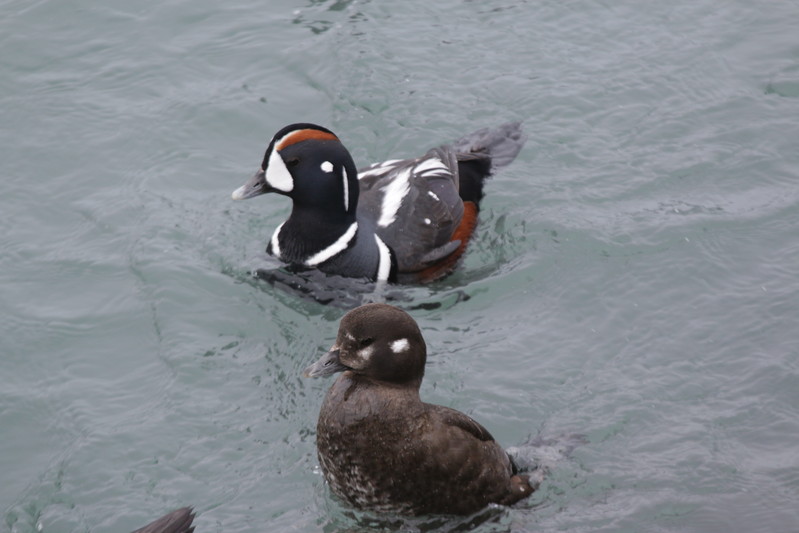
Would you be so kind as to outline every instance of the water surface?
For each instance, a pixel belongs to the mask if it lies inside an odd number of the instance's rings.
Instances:
[[[799,120],[799,8],[792,2],[525,2],[521,0],[371,2],[367,1],[91,2],[3,1],[0,22],[0,231],[3,235],[0,259],[0,531],[115,532],[132,530],[167,510],[191,503],[197,508],[197,532],[342,531],[370,525],[329,497],[319,472],[314,439],[316,414],[329,381],[301,379],[300,371],[333,341],[343,309],[319,305],[251,279],[252,269],[276,266],[262,251],[272,231],[288,214],[288,200],[272,196],[235,204],[228,197],[255,169],[272,134],[291,121],[315,121],[338,132],[359,164],[416,154],[482,126],[522,119],[530,139],[516,162],[489,181],[478,234],[457,274],[432,286],[403,289],[411,302],[436,304],[412,311],[428,341],[430,357],[422,397],[465,411],[480,421],[507,447],[539,434],[583,433],[589,441],[559,463],[532,499],[482,520],[374,523],[375,528],[501,531],[796,531],[799,527]]]

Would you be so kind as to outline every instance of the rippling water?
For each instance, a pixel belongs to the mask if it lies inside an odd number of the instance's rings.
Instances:
[[[799,9],[795,2],[525,2],[521,0],[409,2],[104,2],[26,1],[0,2],[0,160],[2,164],[0,287],[0,531],[126,532],[181,504],[196,506],[198,533],[386,529],[513,531],[796,531],[799,527],[799,82]],[[299,119],[328,125],[343,138],[359,164],[416,154],[471,130],[509,120],[523,120],[530,139],[516,162],[489,181],[478,235],[457,274],[432,286],[402,289],[411,302],[436,304],[412,311],[426,335],[431,354],[422,397],[473,414],[507,447],[532,436],[583,433],[588,442],[557,463],[539,492],[527,502],[471,520],[376,521],[354,514],[329,497],[318,470],[314,439],[316,414],[329,381],[302,380],[299,371],[332,342],[342,308],[324,307],[251,279],[250,270],[276,265],[262,250],[290,206],[280,197],[232,203],[228,195],[253,172],[272,133]]]

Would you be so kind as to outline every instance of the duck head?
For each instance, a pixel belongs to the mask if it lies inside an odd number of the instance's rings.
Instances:
[[[321,377],[344,371],[382,382],[419,387],[423,377],[426,360],[426,346],[419,327],[410,315],[398,308],[384,304],[367,304],[350,311],[341,320],[337,338],[332,348],[316,362],[306,368],[303,374],[307,377]]]
[[[354,213],[357,205],[358,193],[357,171],[351,156],[335,134],[323,127],[308,123],[297,123],[285,127],[275,134],[267,148],[260,168],[249,181],[232,193],[233,200],[242,200],[273,192],[290,197],[296,205],[340,212]]]

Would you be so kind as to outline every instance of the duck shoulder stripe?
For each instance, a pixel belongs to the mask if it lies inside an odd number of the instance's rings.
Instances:
[[[392,262],[391,251],[385,243],[375,233],[374,237],[379,251],[379,261],[377,273],[377,281],[386,281],[390,279],[392,275]]]

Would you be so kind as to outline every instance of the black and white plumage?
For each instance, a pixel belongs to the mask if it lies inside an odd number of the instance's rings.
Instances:
[[[484,427],[465,414],[450,408],[422,402],[419,395],[426,359],[426,345],[416,322],[403,310],[384,304],[367,304],[347,313],[341,321],[336,341],[331,350],[304,371],[306,376],[317,377],[343,372],[328,391],[320,411],[317,426],[317,445],[320,464],[326,480],[335,494],[354,507],[367,510],[415,515],[436,513],[451,514],[471,514],[491,503],[510,505],[530,495],[538,485],[526,475],[519,474],[510,458]]]
[[[268,252],[286,263],[319,269],[326,273],[375,280],[404,281],[432,281],[451,272],[474,230],[484,181],[495,168],[508,164],[516,157],[525,140],[519,123],[512,123],[477,131],[451,144],[432,149],[419,158],[387,161],[357,171],[351,156],[335,134],[323,127],[307,123],[287,125],[275,135],[267,148],[260,170],[231,196],[235,199],[246,199],[272,191],[290,197],[293,205],[290,217],[275,230],[267,248]]]

